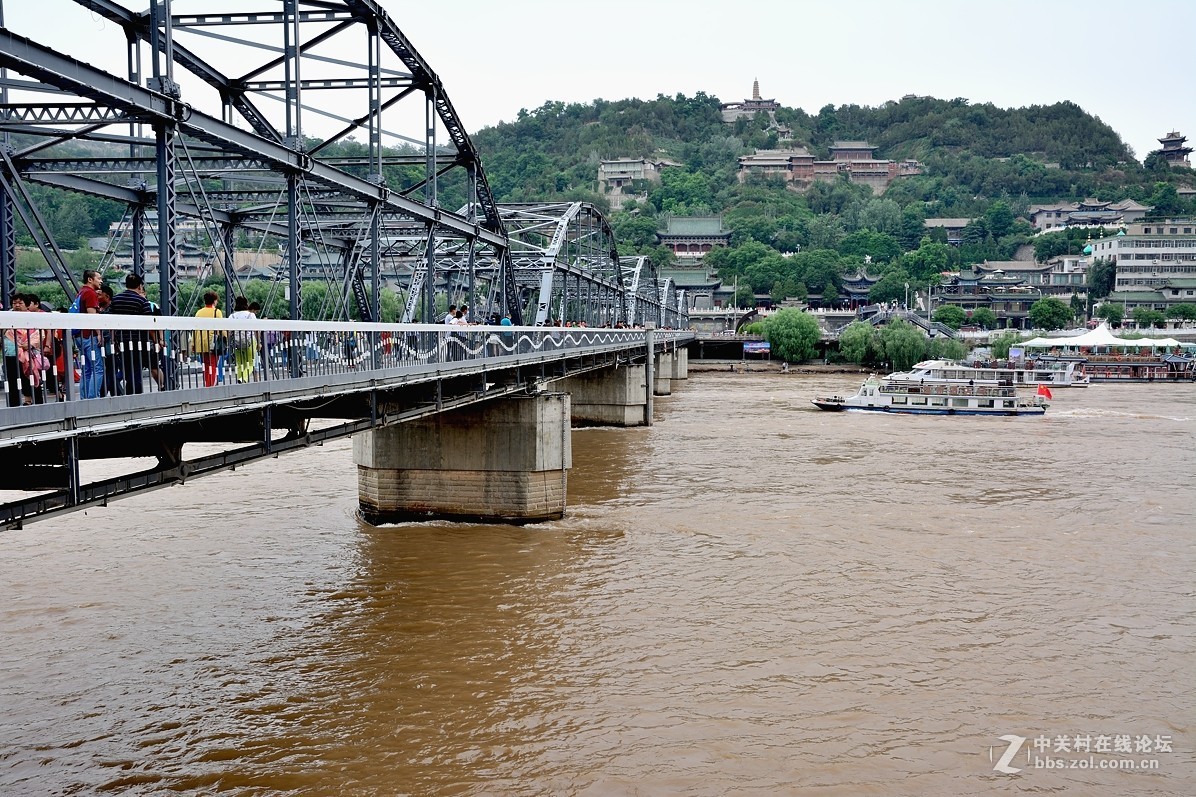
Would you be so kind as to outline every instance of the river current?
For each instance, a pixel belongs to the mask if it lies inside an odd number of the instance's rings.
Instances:
[[[808,401],[814,394],[855,389],[857,375],[695,373],[658,404],[653,428],[575,430],[568,515],[559,522],[519,527],[435,523],[372,527],[356,519],[356,474],[346,440],[0,535],[0,794],[627,795],[964,795],[977,794],[1190,795],[1196,792],[1196,386],[1108,385],[1057,391],[1046,418],[933,418],[817,412]]]

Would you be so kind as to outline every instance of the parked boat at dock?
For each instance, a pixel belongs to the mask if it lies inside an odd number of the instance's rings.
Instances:
[[[816,397],[812,403],[823,411],[871,411],[910,414],[1019,416],[1026,415],[1043,415],[1048,406],[1046,399],[1050,397],[1050,390],[1044,385],[1039,387],[1038,395],[1031,398],[1018,397],[1016,387],[994,384],[914,383],[870,376],[853,396]]]
[[[1090,381],[1083,360],[1045,357],[1037,360],[971,363],[949,360],[930,360],[917,363],[910,371],[893,373],[887,378],[891,381],[926,382],[940,382],[950,384],[990,383],[1008,385],[1046,385],[1050,387],[1087,387]]]

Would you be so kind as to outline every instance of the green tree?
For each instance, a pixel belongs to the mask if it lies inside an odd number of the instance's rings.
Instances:
[[[1100,305],[1096,312],[1096,316],[1114,326],[1120,325],[1124,318],[1124,310],[1121,304],[1106,302]]]
[[[973,324],[984,330],[990,330],[995,328],[997,324],[997,320],[996,316],[991,309],[984,307],[980,307],[973,311],[970,319]]]
[[[845,237],[840,243],[838,249],[841,254],[852,256],[863,257],[871,257],[872,261],[877,263],[890,261],[896,259],[902,252],[899,242],[890,235],[869,230],[860,230]]]
[[[636,214],[620,213],[614,218],[612,226],[620,243],[625,243],[637,248],[650,247],[655,246],[658,223],[655,217],[645,214]]]
[[[1012,347],[1021,341],[1021,337],[1015,332],[1006,332],[990,341],[990,345],[993,355],[996,359],[1007,359]]]
[[[953,338],[943,337],[936,337],[927,341],[925,357],[929,359],[962,360],[967,354],[967,347],[963,342]]]
[[[883,355],[893,369],[898,371],[907,370],[924,358],[926,347],[926,339],[920,329],[907,322],[898,320],[889,322],[879,333],[880,342]]]
[[[1184,213],[1184,206],[1178,195],[1176,186],[1169,182],[1159,182],[1155,184],[1154,190],[1147,203],[1153,207],[1152,213],[1161,216],[1174,216]]]
[[[1065,327],[1074,320],[1074,316],[1069,306],[1058,299],[1053,297],[1047,297],[1034,302],[1029,311],[1029,319],[1035,328],[1047,330],[1057,330]]]
[[[869,289],[869,301],[874,302],[880,302],[895,301],[904,302],[908,292],[916,288],[908,273],[899,268],[895,268],[883,275],[880,280]]]
[[[928,279],[935,277],[945,270],[950,262],[951,250],[948,245],[934,242],[928,237],[923,237],[917,250],[904,254],[901,259],[901,265],[916,281],[924,283]]]
[[[1087,272],[1087,281],[1090,298],[1094,300],[1105,298],[1111,293],[1115,283],[1116,271],[1116,263],[1105,259],[1097,259],[1092,263]]]
[[[1165,177],[1169,175],[1170,171],[1170,164],[1160,150],[1154,150],[1147,154],[1143,163],[1144,169],[1148,172],[1160,177]]]
[[[846,361],[857,364],[862,364],[876,348],[876,329],[869,322],[855,321],[844,328],[839,334],[838,341],[840,354]]]
[[[785,308],[768,317],[764,325],[764,337],[771,345],[772,354],[788,362],[804,362],[814,357],[821,337],[821,331],[817,321],[811,314],[792,308]]]
[[[958,330],[963,324],[966,318],[966,313],[962,307],[948,304],[940,306],[933,314],[933,320],[943,324],[953,329]]]
[[[1087,304],[1085,298],[1079,294],[1072,294],[1069,302],[1069,306],[1075,318],[1084,319],[1087,309]]]
[[[1186,303],[1172,305],[1168,310],[1167,315],[1168,318],[1180,320],[1196,320],[1196,304]]]
[[[1135,307],[1132,314],[1134,320],[1138,327],[1161,327],[1165,322],[1165,318],[1162,312],[1143,306]]]
[[[985,220],[988,231],[996,238],[1000,238],[1010,233],[1016,219],[1014,213],[1004,201],[998,200],[991,204],[985,215]]]
[[[755,295],[750,285],[746,284],[741,284],[735,289],[734,302],[736,307],[748,308],[752,308],[756,306],[756,302]]]

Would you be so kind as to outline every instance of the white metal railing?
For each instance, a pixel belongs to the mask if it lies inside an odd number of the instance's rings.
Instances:
[[[646,332],[642,329],[606,329],[579,327],[523,327],[248,320],[0,311],[0,330],[4,344],[3,397],[0,408],[251,383],[278,382],[327,375],[357,374],[364,381],[368,374],[395,373],[407,369],[468,370],[470,362],[561,355],[645,346]],[[661,330],[654,332],[657,345],[687,338],[693,333]]]

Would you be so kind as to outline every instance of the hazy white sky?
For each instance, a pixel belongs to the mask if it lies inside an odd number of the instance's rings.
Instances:
[[[729,103],[750,96],[753,78],[759,78],[762,95],[815,114],[825,104],[877,105],[910,93],[1014,107],[1071,100],[1113,127],[1141,158],[1158,147],[1157,138],[1176,128],[1196,140],[1196,65],[1190,51],[1196,36],[1196,0],[952,0],[609,0],[575,3],[552,0],[459,0],[448,4],[383,0],[397,22],[444,80],[450,96],[470,131],[515,117],[520,108],[533,109],[548,99],[584,102],[704,91]]]
[[[578,3],[547,0],[381,0],[394,19],[441,78],[466,128],[473,132],[553,100],[580,102],[705,92],[729,103],[747,98],[757,77],[764,96],[815,114],[825,104],[878,105],[910,93],[1014,107],[1071,100],[1113,127],[1141,158],[1158,147],[1157,138],[1176,128],[1196,141],[1196,69],[1189,51],[1196,36],[1196,0],[955,0],[837,0],[607,0]],[[123,72],[119,30],[65,0],[2,0],[8,27],[117,73]],[[277,0],[174,0],[174,12],[277,9]],[[236,64],[216,63],[229,74],[240,74]],[[147,0],[122,0],[129,7],[144,9]]]

